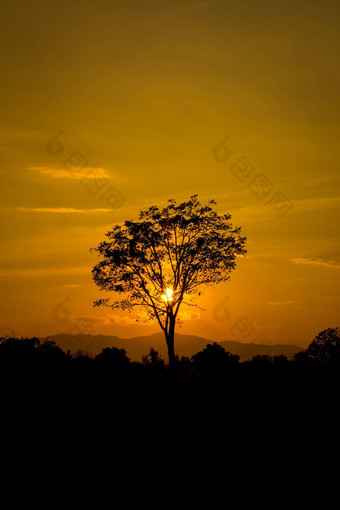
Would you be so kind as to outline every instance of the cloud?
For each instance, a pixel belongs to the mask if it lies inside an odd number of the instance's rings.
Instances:
[[[71,333],[80,332],[92,333],[100,330],[100,328],[114,325],[123,326],[137,323],[136,322],[136,319],[132,319],[124,316],[114,315],[109,314],[105,316],[87,315],[77,315],[69,314],[63,323],[63,326],[67,325]]]
[[[135,325],[137,324],[141,326],[150,325],[154,323],[156,319],[150,319],[146,312],[141,311],[136,315],[129,314],[124,316],[116,314],[107,314],[106,318],[108,322],[107,326],[112,324],[120,326]]]
[[[184,321],[191,320],[199,319],[200,317],[200,316],[199,312],[191,312],[186,311],[182,312],[178,312],[180,313],[178,315],[180,319]]]
[[[99,330],[101,327],[110,325],[111,324],[106,317],[96,316],[71,315],[70,315],[69,315],[65,321],[64,326],[68,323],[69,332],[73,334],[78,333],[93,333]]]
[[[268,305],[271,305],[275,306],[280,305],[284,305],[293,304],[297,302],[293,300],[287,300],[285,301],[276,301],[272,302],[272,301],[267,302]]]
[[[84,315],[72,314],[65,305],[69,298],[65,298],[64,301],[58,304],[53,311],[52,316],[53,320],[60,325],[63,330],[67,330],[68,332],[73,334],[78,333],[94,333],[105,327],[109,327],[113,325],[118,326],[123,326],[136,325],[138,316],[133,316],[129,314],[125,316],[109,313],[105,315],[97,316],[99,315]],[[148,323],[143,323],[140,325],[150,325],[153,321],[148,320]],[[142,315],[147,313],[142,313]]]
[[[251,204],[244,205],[247,201],[247,196],[249,196],[249,191],[246,187],[243,191],[230,193],[229,201],[232,204],[229,209],[233,217],[237,215],[238,222],[257,223],[271,217],[275,218],[274,210],[269,207],[271,206],[264,207],[262,202],[258,202]],[[314,211],[319,211],[338,210],[340,206],[340,197],[323,197],[319,198],[298,199],[294,198],[293,207],[287,212],[287,216],[297,212],[302,213],[306,213]]]
[[[108,325],[126,326],[129,325],[136,324],[137,322],[136,317],[122,316],[115,314],[109,314],[107,317]]]
[[[300,265],[304,265],[321,266],[331,268],[340,268],[340,264],[335,262],[331,260],[329,261],[325,261],[320,258],[304,257],[300,258],[291,258],[290,261],[295,264]]]
[[[121,315],[110,313],[104,316],[90,316],[70,315],[67,319],[68,322],[79,330],[87,330],[95,331],[101,327],[106,327],[114,325],[117,326],[128,326],[132,325],[145,326],[149,326],[155,323],[156,319],[150,319],[147,313],[142,311],[135,315],[133,314]],[[197,312],[189,312],[185,311],[178,314],[180,319],[183,321],[199,319],[201,315]]]
[[[313,197],[315,198],[294,199],[295,210],[306,211],[326,209],[337,209],[340,204],[340,197]]]
[[[64,285],[63,287],[68,288],[81,287],[81,285],[79,284],[66,284],[68,285]]]
[[[77,266],[73,267],[68,267],[54,268],[50,267],[42,268],[12,268],[0,270],[0,277],[5,278],[19,277],[36,278],[54,275],[76,275],[89,274],[92,269],[88,266]]]
[[[67,208],[63,207],[47,208],[33,208],[23,207],[19,207],[15,209],[18,211],[32,212],[47,213],[59,213],[63,214],[78,213],[89,213],[108,212],[112,212],[112,210],[103,208],[89,209],[85,209]]]
[[[103,178],[108,178],[110,177],[105,169],[97,167],[91,167],[87,166],[82,168],[82,170],[78,175],[69,171],[68,169],[63,167],[41,166],[33,166],[28,169],[36,171],[42,175],[54,179],[66,179],[83,178],[86,174],[86,179],[98,179],[98,177]]]

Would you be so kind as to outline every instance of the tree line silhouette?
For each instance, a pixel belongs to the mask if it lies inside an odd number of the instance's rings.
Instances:
[[[291,361],[284,356],[257,355],[248,361],[240,362],[239,357],[228,352],[218,343],[208,344],[206,348],[189,358],[176,358],[175,368],[169,371],[169,367],[153,348],[140,362],[130,361],[125,350],[114,347],[104,349],[95,358],[82,351],[72,354],[64,351],[51,341],[40,342],[38,338],[1,338],[0,343],[0,368],[1,394],[30,399],[40,398],[46,402],[60,398],[74,403],[78,401],[103,402],[108,406],[124,403],[168,403],[173,397],[182,402],[208,403],[214,400],[233,402],[246,398],[248,402],[261,399],[275,399],[279,402],[288,395],[305,400],[309,398],[314,401],[326,393],[329,398],[339,388],[340,376],[340,328],[330,328],[318,334],[305,351],[298,352]]]

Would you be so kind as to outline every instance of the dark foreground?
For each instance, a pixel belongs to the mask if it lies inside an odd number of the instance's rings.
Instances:
[[[8,406],[25,419],[29,416],[81,416],[103,416],[118,423],[131,416],[140,421],[147,420],[152,416],[185,417],[196,416],[203,420],[221,418],[233,421],[246,414],[253,421],[265,414],[282,416],[282,420],[297,413],[306,413],[310,416],[336,412],[339,406],[340,364],[338,359],[325,361],[309,356],[307,351],[299,352],[291,362],[283,356],[274,357],[258,356],[249,361],[240,363],[238,357],[227,352],[217,344],[211,345],[191,358],[181,358],[171,371],[154,350],[140,363],[129,361],[124,350],[113,348],[104,350],[93,359],[83,353],[73,356],[64,352],[51,342],[40,344],[37,339],[9,339],[0,341],[0,391],[2,408]]]
[[[0,391],[2,463],[8,475],[16,480],[16,491],[27,497],[22,484],[17,481],[19,472],[39,490],[48,480],[53,498],[64,488],[82,491],[87,496],[96,479],[116,496],[121,488],[128,500],[143,493],[149,502],[155,484],[162,487],[171,475],[175,485],[186,486],[191,502],[194,494],[201,500],[205,489],[209,495],[209,503],[218,490],[239,493],[235,487],[235,479],[248,492],[250,483],[265,486],[271,478],[280,485],[280,494],[295,472],[298,481],[308,466],[315,471],[324,468],[324,455],[337,458],[340,364],[338,359],[321,360],[303,352],[290,361],[283,357],[256,357],[252,361],[240,363],[237,356],[229,354],[216,344],[207,348],[189,359],[180,359],[172,372],[154,351],[140,363],[131,363],[123,350],[107,349],[93,359],[81,353],[75,356],[65,353],[52,343],[39,344],[38,339],[7,339],[0,342]]]
[[[71,481],[81,473],[90,482],[102,470],[111,477],[109,488],[119,477],[130,483],[131,479],[144,481],[144,488],[154,480],[162,481],[166,472],[186,482],[189,476],[203,476],[205,483],[212,476],[215,484],[218,477],[226,483],[227,472],[237,477],[246,475],[252,479],[266,472],[275,477],[277,473],[273,466],[284,470],[286,465],[300,473],[302,463],[315,462],[315,456],[327,452],[333,457],[338,448],[340,368],[338,360],[325,362],[311,357],[305,351],[290,361],[283,357],[256,357],[252,361],[240,363],[237,356],[229,354],[216,344],[205,349],[190,359],[180,359],[172,372],[154,351],[140,363],[130,362],[124,351],[113,348],[105,350],[93,359],[81,353],[73,357],[51,343],[39,344],[36,339],[7,339],[0,342],[0,427],[2,442],[3,465],[12,466],[15,473],[20,466],[25,466],[25,473],[40,477],[56,472],[57,478],[67,472]]]

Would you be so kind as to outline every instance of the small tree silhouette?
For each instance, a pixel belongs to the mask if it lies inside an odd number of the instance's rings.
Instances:
[[[128,358],[124,349],[119,349],[115,347],[109,347],[103,349],[94,359],[96,365],[106,369],[110,369],[115,373],[122,373],[126,372],[129,367],[130,363],[130,359]]]
[[[108,299],[100,299],[94,302],[94,306],[102,305],[130,311],[135,308],[146,310],[148,319],[156,319],[165,336],[167,345],[170,368],[175,363],[174,336],[175,324],[179,322],[179,310],[181,305],[198,306],[193,303],[193,298],[202,294],[202,288],[227,281],[230,273],[236,266],[236,257],[246,254],[245,245],[246,239],[240,235],[240,228],[233,228],[229,214],[219,216],[210,206],[217,202],[211,200],[208,206],[201,206],[195,194],[189,201],[177,205],[176,200],[169,200],[169,205],[162,210],[154,205],[140,214],[139,221],[125,221],[124,226],[118,225],[106,234],[108,239],[90,250],[98,253],[103,258],[92,270],[93,278],[96,284],[103,290],[125,295],[124,299],[110,303]]]
[[[191,357],[194,363],[194,364],[198,369],[207,372],[222,372],[227,370],[236,368],[239,362],[239,356],[232,354],[224,349],[221,345],[216,342],[212,344],[208,344],[203,351],[201,351]]]
[[[160,356],[158,352],[152,348],[151,348],[148,355],[142,356],[142,361],[144,366],[150,367],[158,369],[163,369],[164,367],[164,361]]]

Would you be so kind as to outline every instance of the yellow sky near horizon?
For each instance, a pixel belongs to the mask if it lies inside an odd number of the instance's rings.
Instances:
[[[206,311],[183,308],[184,326],[177,332],[200,335],[210,339],[307,345],[322,329],[339,326],[340,251],[339,247],[340,185],[338,144],[339,128],[339,38],[340,5],[334,1],[231,1],[215,0],[157,1],[61,0],[56,4],[40,0],[29,2],[15,0],[1,7],[3,23],[1,38],[1,175],[0,335],[45,336],[60,332],[109,334],[125,337],[158,332],[157,324],[139,324],[131,314],[92,307],[92,302],[102,295],[91,280],[91,270],[97,259],[88,250],[100,242],[111,225],[138,217],[140,211],[151,205],[165,206],[170,197],[182,202],[197,193],[202,203],[216,199],[218,213],[231,213],[233,224],[241,227],[247,239],[248,257],[240,260],[228,283],[209,290],[198,302]]]

